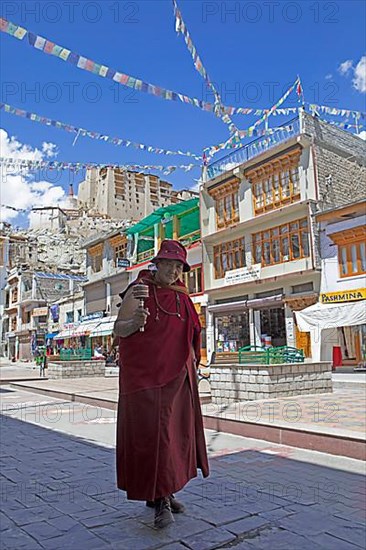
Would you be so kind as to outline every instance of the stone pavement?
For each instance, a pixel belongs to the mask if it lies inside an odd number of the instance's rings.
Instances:
[[[0,358],[0,385],[5,384],[10,382],[8,381],[27,380],[36,380],[40,379],[40,369],[36,366],[35,362],[25,363],[18,362],[14,363],[4,358]]]
[[[365,375],[355,374],[345,377],[355,376],[356,383],[335,389],[333,394],[319,394],[266,400],[250,401],[224,405],[217,405],[206,402],[203,406],[204,421],[206,428],[264,440],[346,456],[358,459],[366,459],[366,392]],[[118,397],[118,378],[85,378],[62,380],[50,380],[20,381],[12,384],[12,387],[72,401],[78,401],[92,405],[96,405],[116,410]],[[201,398],[207,394],[201,394]]]
[[[356,550],[364,547],[366,536],[364,516],[366,499],[365,462],[281,446],[208,431],[206,437],[210,458],[211,476],[205,480],[199,477],[189,483],[178,497],[187,505],[187,513],[176,516],[176,524],[161,532],[153,529],[153,511],[145,507],[143,503],[125,500],[124,493],[115,488],[114,429],[115,412],[111,410],[62,401],[52,398],[3,387],[0,392],[7,405],[1,418],[1,478],[0,493],[1,511],[0,520],[2,549],[90,550],[117,549],[139,550],[161,548],[203,550],[231,548],[235,550],[296,550]]]

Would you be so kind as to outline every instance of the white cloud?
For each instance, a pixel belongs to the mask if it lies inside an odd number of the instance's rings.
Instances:
[[[326,75],[325,78],[327,80],[331,80],[333,77],[334,76],[330,73]]]
[[[65,192],[62,187],[44,180],[45,172],[31,173],[26,167],[19,170],[12,167],[0,166],[1,188],[1,204],[15,208],[27,210],[34,206],[45,206],[59,204],[65,197]],[[43,142],[41,150],[22,143],[13,136],[9,136],[5,129],[0,129],[0,149],[2,157],[8,157],[16,159],[35,160],[41,160],[46,158],[55,156],[57,153],[56,146],[52,143]],[[18,216],[18,212],[9,208],[0,207],[0,217],[2,221],[9,221],[13,220]]]
[[[348,75],[350,71],[353,67],[353,61],[351,60],[346,60],[339,65],[338,70],[339,71],[341,75],[346,76]]]
[[[366,55],[362,57],[361,57],[360,61],[359,61],[354,69],[353,87],[358,91],[361,93],[366,93]]]
[[[50,142],[43,142],[42,145],[42,151],[48,158],[53,157],[54,157],[58,154],[57,153],[56,145]]]
[[[353,88],[362,93],[366,93],[366,54],[360,58],[360,59],[354,67],[352,60],[347,60],[340,64],[338,68],[339,73],[343,76],[347,76],[352,75],[352,80]]]

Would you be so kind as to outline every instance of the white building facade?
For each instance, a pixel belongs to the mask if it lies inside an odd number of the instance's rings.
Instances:
[[[298,325],[311,334],[312,355],[318,360],[332,360],[335,367],[343,365],[365,366],[366,354],[366,201],[360,201],[349,205],[327,211],[316,215],[320,236],[320,251],[322,267],[320,295],[318,304],[297,313]]]

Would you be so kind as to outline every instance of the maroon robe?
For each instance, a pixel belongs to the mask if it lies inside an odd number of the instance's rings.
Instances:
[[[180,312],[181,317],[165,314],[156,304],[151,273],[143,271],[136,282],[143,282],[149,286],[149,298],[144,302],[150,313],[143,333],[139,331],[125,338],[120,338],[120,387],[117,426],[117,483],[119,488],[126,491],[128,499],[151,500],[172,494],[183,488],[190,479],[197,476],[198,467],[205,478],[209,472],[195,368],[199,360],[200,327],[197,314],[183,284],[178,282],[181,291],[173,290],[177,287],[154,287],[159,305],[167,312]],[[179,293],[179,304],[176,298]]]

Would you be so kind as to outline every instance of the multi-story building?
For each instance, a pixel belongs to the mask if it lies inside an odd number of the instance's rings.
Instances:
[[[347,365],[359,365],[366,366],[366,201],[362,200],[345,206],[329,209],[317,214],[315,218],[319,228],[321,265],[321,283],[319,301],[314,305],[296,314],[298,325],[311,335],[312,352],[316,360],[333,360],[334,366]]]
[[[162,180],[158,176],[111,168],[87,169],[85,180],[79,184],[78,195],[78,201],[79,207],[100,215],[105,215],[115,219],[131,219],[135,221],[145,217],[158,208],[164,206],[185,200],[197,194],[186,190],[178,191],[173,189],[172,184]]]
[[[289,345],[304,349],[306,355],[311,356],[310,333],[297,331],[293,312],[317,302],[320,284],[319,232],[313,217],[317,210],[342,205],[364,196],[366,145],[360,138],[302,112],[287,125],[288,129],[275,131],[271,136],[256,140],[208,166],[201,187],[201,224],[205,289],[209,297],[207,337],[208,354],[235,351],[247,345]]]
[[[18,265],[19,269],[28,265],[31,258],[32,251],[29,248],[27,239],[24,235],[13,234],[10,224],[2,224],[1,228],[0,243],[0,345],[0,356],[15,355],[11,352],[15,350],[15,339],[14,332],[17,328],[18,306],[19,291],[17,278],[15,277],[9,282],[8,277],[14,267]],[[10,333],[11,338],[5,336]],[[12,349],[9,350],[9,344]]]
[[[62,274],[56,274],[23,270],[16,267],[11,270],[7,279],[4,316],[5,334],[5,346],[8,357],[23,360],[30,360],[36,346],[45,344],[47,339],[49,306],[62,296],[72,295],[80,290],[79,284],[86,278],[78,276]]]
[[[205,347],[205,308],[207,301],[207,297],[204,292],[202,272],[202,251],[200,241],[199,210],[199,199],[196,198],[161,208],[127,229],[88,240],[84,245],[87,251],[87,272],[88,282],[84,285],[86,315],[107,315],[106,324],[110,318],[109,329],[111,335],[114,320],[118,312],[119,295],[137,276],[140,271],[147,268],[160,247],[161,241],[165,238],[173,238],[183,243],[188,248],[188,261],[192,267],[190,273],[184,274],[186,283],[195,306],[200,316],[203,329],[203,340],[202,356],[206,358]],[[99,326],[93,334],[98,337]],[[103,336],[107,336],[105,329]]]

